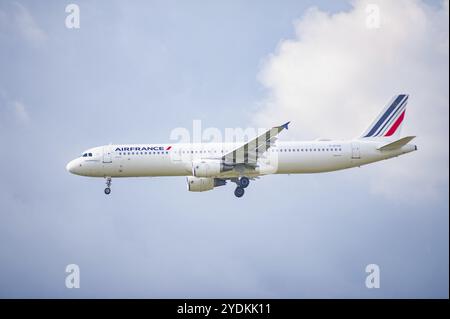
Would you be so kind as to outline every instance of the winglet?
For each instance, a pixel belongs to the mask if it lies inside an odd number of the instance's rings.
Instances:
[[[282,125],[281,124],[281,128],[286,129],[288,129],[288,125],[290,124],[290,121],[286,123]]]

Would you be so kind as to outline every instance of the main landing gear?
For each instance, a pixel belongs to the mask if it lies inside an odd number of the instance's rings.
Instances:
[[[241,177],[240,179],[236,181],[237,187],[234,192],[235,196],[239,198],[243,196],[245,192],[245,190],[244,189],[248,187],[250,182],[249,178],[245,177]]]
[[[111,183],[111,177],[106,177],[106,186],[108,186],[104,189],[104,193],[107,195],[109,195],[111,192],[111,187],[110,189]]]

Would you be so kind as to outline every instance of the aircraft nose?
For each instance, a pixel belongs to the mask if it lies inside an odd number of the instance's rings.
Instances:
[[[75,164],[73,160],[69,162],[66,166],[66,170],[71,173],[74,173],[74,170]]]

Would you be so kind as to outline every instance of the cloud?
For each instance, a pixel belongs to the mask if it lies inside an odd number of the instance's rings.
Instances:
[[[4,89],[0,88],[0,126],[7,126],[13,123],[17,124],[26,125],[30,123],[31,119],[27,108],[24,103],[16,99],[10,99]]]
[[[20,122],[25,124],[29,123],[30,119],[30,117],[23,103],[18,101],[14,101],[13,104],[14,113],[16,117]]]
[[[13,33],[19,35],[21,39],[25,40],[29,44],[36,47],[41,45],[46,42],[47,38],[47,34],[43,31],[35,20],[33,16],[27,8],[23,5],[17,2],[12,2],[10,12],[0,11],[0,34],[3,33],[8,34]]]
[[[302,139],[321,137],[340,138],[351,138],[359,136],[393,95],[402,92],[411,94],[404,128],[404,134],[418,135],[417,142],[420,151],[409,155],[408,159],[389,161],[365,171],[361,176],[368,178],[374,192],[396,197],[401,193],[419,198],[437,197],[440,186],[448,186],[448,148],[443,145],[448,145],[449,79],[449,1],[444,1],[441,6],[431,7],[420,1],[361,0],[353,2],[350,11],[330,14],[313,7],[295,23],[295,39],[281,40],[276,51],[263,62],[260,78],[261,83],[267,88],[268,96],[261,104],[259,113],[256,119],[257,125],[266,126],[292,119],[293,134]],[[379,7],[380,19],[379,28],[369,28],[366,23],[369,14],[366,10],[369,4],[375,4]]]

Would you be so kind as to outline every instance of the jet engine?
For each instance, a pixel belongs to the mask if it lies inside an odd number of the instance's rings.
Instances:
[[[212,190],[214,187],[221,186],[226,184],[226,181],[221,179],[210,178],[190,176],[187,179],[188,190],[192,192],[200,192]]]
[[[193,176],[198,177],[213,177],[219,175],[222,171],[222,164],[220,160],[199,160],[197,161],[193,161],[192,166],[192,172]]]

